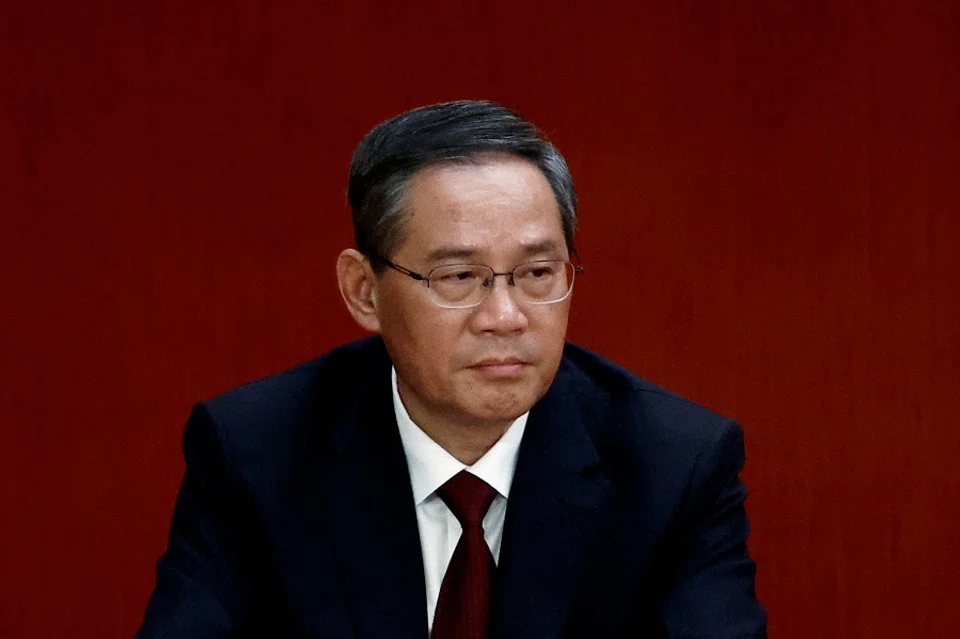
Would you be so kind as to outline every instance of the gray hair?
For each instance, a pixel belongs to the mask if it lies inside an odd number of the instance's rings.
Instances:
[[[389,259],[403,241],[405,216],[403,201],[409,181],[418,170],[440,162],[479,163],[490,153],[505,153],[527,159],[537,166],[549,183],[557,202],[567,247],[574,253],[573,238],[576,228],[577,198],[569,168],[561,154],[534,125],[509,108],[490,101],[464,100],[424,106],[401,114],[378,125],[366,135],[357,147],[351,161],[347,196],[351,207],[357,249],[373,261],[378,270],[383,267],[379,260]]]

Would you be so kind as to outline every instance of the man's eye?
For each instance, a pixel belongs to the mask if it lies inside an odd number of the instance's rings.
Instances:
[[[477,271],[469,270],[458,270],[440,274],[438,278],[440,281],[453,283],[460,282],[467,282],[478,278]]]
[[[556,275],[557,269],[549,265],[541,266],[532,267],[521,274],[523,278],[532,280],[548,278]]]

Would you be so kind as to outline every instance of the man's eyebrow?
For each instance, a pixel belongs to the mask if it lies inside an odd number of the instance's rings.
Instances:
[[[549,252],[551,251],[560,250],[558,245],[553,239],[549,239],[538,242],[523,245],[523,252],[527,255],[531,255]]]
[[[445,246],[441,246],[430,252],[427,256],[428,262],[434,262],[451,259],[462,259],[467,260],[475,258],[479,252],[477,249],[467,247]],[[556,241],[550,239],[522,245],[521,249],[524,255],[529,256],[559,250],[559,246]]]

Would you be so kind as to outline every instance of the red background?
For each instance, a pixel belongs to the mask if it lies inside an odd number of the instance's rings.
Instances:
[[[135,631],[152,583],[182,468],[178,440],[193,401],[305,359],[358,335],[339,299],[332,274],[335,255],[352,241],[344,198],[347,163],[354,144],[373,124],[413,105],[462,97],[487,97],[512,105],[544,128],[568,157],[582,197],[580,250],[588,271],[577,288],[570,336],[652,379],[743,421],[747,439],[753,552],[760,563],[759,588],[776,638],[959,636],[960,564],[960,391],[960,224],[960,7],[957,2],[847,1],[644,2],[630,9],[606,2],[425,2],[429,9],[400,9],[388,2],[8,2],[0,10],[0,300],[0,637],[128,637]]]

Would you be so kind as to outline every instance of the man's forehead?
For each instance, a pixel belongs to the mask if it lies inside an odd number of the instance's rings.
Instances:
[[[512,259],[538,255],[562,256],[566,245],[559,214],[555,208],[541,207],[534,211],[484,211],[455,216],[442,215],[426,217],[413,213],[411,222],[406,229],[406,238],[401,246],[418,259],[434,262],[455,259],[470,261],[474,259]]]

